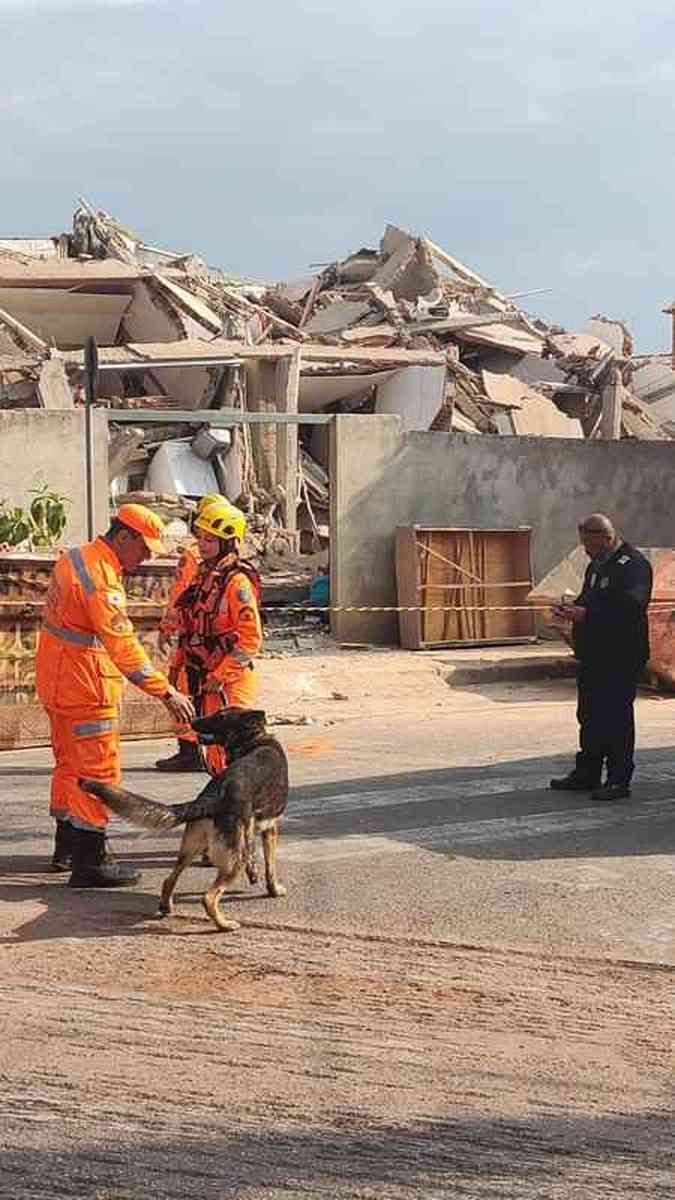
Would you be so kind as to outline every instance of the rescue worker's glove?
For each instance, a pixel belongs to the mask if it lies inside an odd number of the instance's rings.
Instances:
[[[182,724],[188,724],[196,717],[196,711],[193,703],[189,696],[187,696],[172,686],[162,699],[169,712],[176,721]]]

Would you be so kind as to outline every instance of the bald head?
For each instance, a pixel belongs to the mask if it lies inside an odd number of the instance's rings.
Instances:
[[[618,543],[618,538],[613,524],[609,517],[602,513],[593,513],[580,520],[578,526],[580,540],[590,558],[594,558],[601,554],[614,548]]]

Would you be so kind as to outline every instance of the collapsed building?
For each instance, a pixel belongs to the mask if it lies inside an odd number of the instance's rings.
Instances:
[[[580,332],[568,333],[531,313],[434,243],[389,224],[377,248],[360,248],[343,260],[324,263],[302,279],[273,283],[233,278],[190,253],[154,248],[111,216],[82,201],[70,232],[43,238],[0,238],[0,516],[48,489],[67,501],[66,541],[85,540],[90,528],[103,529],[111,508],[128,498],[142,500],[168,519],[169,545],[180,546],[197,496],[218,490],[247,511],[250,555],[259,561],[266,608],[304,603],[313,571],[330,556],[331,632],[341,645],[397,641],[418,646],[530,638],[535,626],[524,596],[569,553],[577,507],[615,506],[639,545],[671,545],[670,441],[675,434],[675,373],[670,355],[637,356],[625,324],[595,315]],[[24,533],[0,559],[0,745],[35,745],[49,738],[45,718],[34,697],[34,655],[40,616],[55,550]],[[142,565],[128,584],[131,616],[152,658],[161,662],[156,632],[174,570],[169,559]],[[136,734],[161,732],[156,707],[131,694],[124,701],[123,730]],[[93,408],[86,404],[86,348],[94,337],[100,364]],[[397,606],[411,604],[408,638]],[[669,575],[660,590],[669,603],[675,582]]]
[[[668,439],[675,434],[675,414],[662,400],[675,381],[667,356],[634,357],[631,335],[622,323],[595,316],[579,334],[570,334],[522,311],[515,296],[506,295],[431,241],[388,224],[378,249],[362,248],[300,280],[272,284],[236,279],[208,266],[194,254],[152,247],[114,218],[82,201],[74,215],[72,232],[47,238],[0,238],[0,408],[62,411],[78,407],[84,400],[84,344],[94,335],[106,372],[99,380],[98,403],[108,410],[110,499],[142,495],[167,515],[185,513],[185,498],[219,490],[246,509],[259,548],[315,550],[327,544],[330,485],[327,428],[309,415],[397,413],[406,430],[576,438]],[[180,413],[219,411],[232,415],[229,428],[181,422]],[[251,424],[250,413],[288,414],[290,424]],[[151,409],[167,418],[149,423]]]

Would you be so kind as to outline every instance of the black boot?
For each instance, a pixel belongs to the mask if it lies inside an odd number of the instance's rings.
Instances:
[[[552,779],[550,780],[550,788],[554,790],[577,792],[590,792],[599,785],[599,780],[589,780],[586,776],[579,774],[575,769],[566,776]]]
[[[108,888],[132,886],[140,880],[141,875],[131,867],[115,862],[106,861],[105,835],[103,831],[77,829],[73,827],[71,839],[72,872],[68,886],[75,888]]]
[[[71,866],[71,840],[73,829],[69,822],[57,819],[53,854],[49,869],[53,873],[64,873],[69,871]]]
[[[156,761],[155,766],[157,770],[164,772],[200,772],[204,770],[202,754],[198,744],[190,740],[180,738],[178,742],[178,751],[170,757]]]
[[[594,801],[615,802],[630,798],[631,792],[628,784],[623,784],[607,782],[604,786],[600,787],[593,791],[591,798]]]

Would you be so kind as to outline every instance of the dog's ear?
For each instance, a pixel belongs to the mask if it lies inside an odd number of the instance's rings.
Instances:
[[[214,713],[208,716],[195,718],[191,722],[191,727],[197,732],[211,732],[214,727],[214,722],[216,728],[223,717],[227,716],[229,709],[223,708],[218,710]]]

